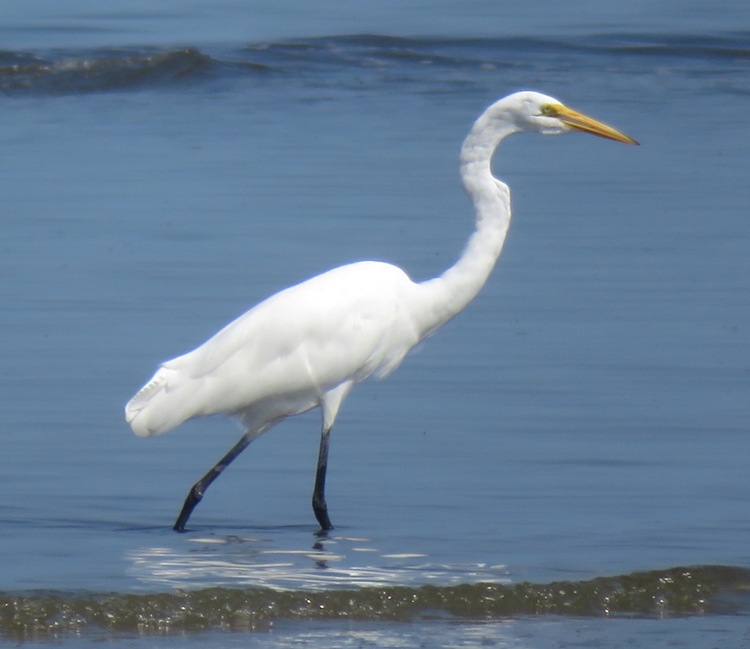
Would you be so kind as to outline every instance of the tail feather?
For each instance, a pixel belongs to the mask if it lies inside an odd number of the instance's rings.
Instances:
[[[148,382],[133,397],[125,406],[125,416],[135,435],[142,437],[158,435],[165,433],[193,416],[195,404],[183,390],[177,390],[181,382],[179,378],[180,372],[174,369],[162,366]]]

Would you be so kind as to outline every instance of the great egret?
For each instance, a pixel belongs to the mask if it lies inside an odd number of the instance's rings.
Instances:
[[[608,126],[572,110],[553,98],[529,90],[509,95],[488,107],[475,123],[462,145],[460,156],[461,179],[476,211],[476,227],[458,261],[437,278],[414,283],[403,270],[387,263],[364,261],[338,267],[276,294],[252,308],[193,351],[166,362],[125,407],[126,418],[136,436],[159,435],[194,417],[222,413],[239,418],[246,430],[236,445],[191,488],[173,528],[182,532],[192,512],[213,480],[256,438],[283,419],[320,406],[322,414],[322,429],[312,502],[313,510],[322,530],[332,529],[324,494],[330,432],[342,403],[354,385],[372,376],[383,377],[395,369],[414,346],[460,312],[474,298],[487,279],[501,251],[511,217],[509,186],[492,176],[491,159],[500,142],[509,135],[524,131],[553,135],[575,130],[634,145],[637,141]]]

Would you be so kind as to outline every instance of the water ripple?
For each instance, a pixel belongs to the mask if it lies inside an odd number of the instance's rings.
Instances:
[[[193,548],[181,549],[161,547],[146,547],[131,552],[128,557],[131,564],[130,573],[144,584],[175,588],[198,588],[210,585],[316,591],[344,587],[359,587],[364,588],[394,585],[448,584],[485,582],[500,583],[508,581],[506,568],[482,563],[451,565],[432,562],[426,554],[415,552],[383,553],[366,539],[343,537],[333,537],[319,540],[308,550],[269,547],[266,538],[226,537],[198,537],[190,539]]]
[[[336,70],[343,75],[342,83],[363,83],[363,74],[371,77],[368,81],[419,80],[436,74],[445,81],[445,75],[459,75],[453,80],[460,81],[462,72],[484,73],[521,68],[529,72],[556,66],[561,69],[611,66],[612,71],[653,72],[655,65],[674,66],[688,73],[698,64],[746,72],[750,56],[750,33],[738,32],[719,36],[609,33],[557,38],[508,37],[502,38],[403,38],[375,35],[337,36],[265,43],[253,43],[239,48],[208,52],[194,47],[175,49],[150,47],[138,49],[58,50],[39,52],[0,51],[0,91],[9,94],[32,92],[58,94],[169,87],[177,83],[185,84],[238,79],[263,80],[269,76],[282,75],[307,79]]]

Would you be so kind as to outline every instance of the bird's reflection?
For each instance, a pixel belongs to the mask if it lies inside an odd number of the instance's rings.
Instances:
[[[310,590],[432,583],[445,584],[484,581],[497,582],[506,580],[507,572],[503,566],[487,566],[482,564],[448,565],[432,563],[426,554],[417,552],[385,553],[368,539],[334,535],[316,536],[312,544],[306,535],[279,535],[275,538],[268,535],[248,537],[238,535],[212,536],[170,536],[170,545],[143,547],[128,553],[129,572],[142,582],[177,588],[199,588],[213,586],[240,587],[264,587],[283,590]]]
[[[324,545],[321,539],[319,537],[313,544],[313,552],[321,553],[325,551]],[[320,558],[315,560],[316,567],[320,569],[328,569],[328,563],[325,558]],[[323,530],[315,534],[318,536],[323,536],[328,537],[328,532]]]

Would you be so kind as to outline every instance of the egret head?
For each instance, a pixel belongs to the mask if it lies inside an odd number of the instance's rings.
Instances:
[[[569,108],[555,98],[532,91],[522,91],[514,94],[498,103],[507,102],[505,108],[509,110],[518,129],[522,131],[533,131],[549,135],[554,135],[574,130],[588,133],[620,142],[631,144],[639,144],[634,139],[615,129],[603,123]]]

